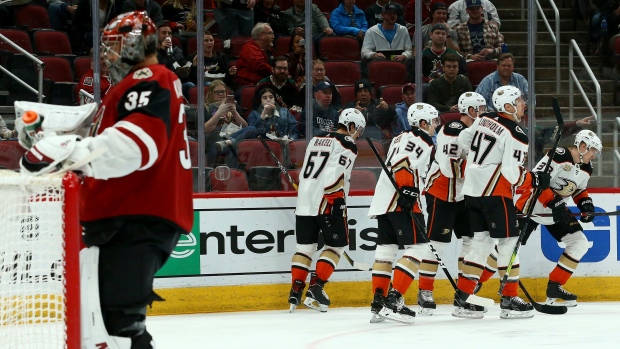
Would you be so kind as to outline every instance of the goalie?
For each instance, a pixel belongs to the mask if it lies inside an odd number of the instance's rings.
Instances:
[[[30,103],[15,109],[18,114],[24,112],[24,106],[43,117],[43,134],[23,157],[21,163],[22,172],[37,175],[72,169],[80,170],[85,177],[81,192],[80,219],[84,228],[83,240],[88,247],[81,252],[82,314],[82,348],[145,349],[156,347],[145,327],[146,307],[156,300],[162,299],[153,292],[154,275],[168,259],[180,236],[190,231],[193,223],[191,165],[180,81],[176,75],[156,60],[157,28],[145,12],[136,11],[119,15],[104,27],[101,40],[104,59],[114,86],[105,97],[95,116],[89,137],[50,131],[57,120],[50,111],[52,106]],[[22,137],[22,145],[29,146],[33,141]]]

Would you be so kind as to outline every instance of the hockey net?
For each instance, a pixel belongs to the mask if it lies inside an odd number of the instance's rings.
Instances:
[[[62,175],[34,177],[0,169],[0,348],[7,349],[17,348],[78,349],[80,345],[79,251],[81,235],[78,215],[79,179],[71,172]]]

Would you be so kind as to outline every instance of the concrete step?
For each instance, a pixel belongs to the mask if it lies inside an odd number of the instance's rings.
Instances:
[[[554,44],[540,43],[535,44],[535,52],[536,56],[556,56],[555,46]],[[508,44],[508,51],[516,56],[527,56],[529,53],[528,43],[521,43],[519,44]],[[568,57],[569,48],[569,44],[560,44],[560,55],[563,57]],[[585,56],[586,52],[586,44],[582,42],[578,42],[578,45],[581,51]]]
[[[556,59],[555,55],[545,56],[537,55],[535,58],[536,67],[556,67]],[[584,57],[591,67],[593,69],[597,67],[599,63],[599,58],[593,55],[594,52],[591,52],[591,55]],[[528,63],[528,56],[518,55],[514,55],[516,63],[516,66],[525,67]],[[569,64],[569,60],[568,56],[561,56],[560,59],[560,66],[564,69],[568,68]],[[574,58],[573,66],[583,66],[578,58]],[[585,55],[585,52],[581,52]]]
[[[544,117],[553,118],[550,120],[555,120],[555,114],[552,108],[550,103],[546,105],[537,102],[536,114],[537,120]],[[611,120],[620,114],[620,106],[614,106],[611,103],[606,106],[602,108],[603,120]],[[573,110],[574,115],[584,117],[584,116],[593,115],[587,107],[574,107]],[[564,105],[561,104],[561,111],[565,119],[568,119],[569,115],[569,111],[568,104]]]
[[[523,32],[527,32],[528,28],[528,24],[527,17],[525,20],[517,19],[507,19],[505,20],[500,17],[501,23],[501,29],[508,31]],[[573,20],[570,18],[560,19],[560,31],[570,31],[575,30],[573,27]],[[546,30],[546,27],[542,19],[537,21],[537,26],[539,31]],[[554,21],[550,21],[551,26],[552,24],[552,29],[555,28]]]
[[[522,19],[522,13],[520,5],[520,1],[515,1],[507,7],[501,7],[496,4],[496,1],[492,1],[496,7],[499,17],[502,22],[509,19]],[[544,13],[546,17],[552,26],[554,25],[555,17],[554,12],[550,5],[542,0],[541,5],[543,8]],[[559,12],[559,18],[564,20],[568,19],[572,19],[572,8],[558,8]],[[528,19],[527,2],[526,3],[526,8],[523,12],[524,19]],[[583,21],[577,21],[577,23],[583,25]],[[542,17],[539,13],[539,18],[543,18]],[[515,7],[518,3],[519,6]]]
[[[569,106],[569,94],[542,93],[536,93],[536,104],[544,106],[550,106],[552,102],[550,101],[554,98],[558,98],[559,104],[562,106]],[[613,104],[613,93],[605,93],[601,95],[601,102],[602,106]],[[587,105],[586,101],[582,98],[580,94],[575,94],[573,103],[574,107],[586,107]],[[594,94],[588,94],[589,100],[595,109],[596,108],[595,104],[596,100]]]
[[[535,67],[535,77],[537,82],[543,80],[555,80],[557,71],[556,71],[555,67],[544,67]],[[573,69],[576,76],[584,81],[589,81],[588,75],[586,69],[579,66],[573,67]],[[518,66],[514,71],[522,75],[527,78],[528,74],[528,68],[525,66]],[[560,78],[567,80],[569,76],[566,68],[560,67]],[[599,80],[598,69],[593,69],[594,76]],[[602,80],[604,78],[599,78]]]
[[[528,42],[528,37],[527,32],[518,31],[514,31],[510,28],[511,31],[500,31],[504,38],[504,42],[509,45],[509,50],[511,45],[512,44],[520,44]],[[560,42],[563,43],[568,44],[572,38],[579,42],[583,42],[587,40],[587,35],[585,31],[562,31],[560,34]],[[544,28],[538,28],[537,37],[537,43],[554,44],[550,33]]]
[[[535,91],[538,93],[556,93],[556,85],[555,80],[537,80],[535,83]],[[599,82],[601,89],[601,93],[613,93],[613,80],[600,80]],[[593,83],[586,81],[582,81],[582,87],[586,93],[594,93],[595,89]],[[569,80],[560,80],[560,94],[568,93],[569,89]],[[574,93],[578,93],[576,85],[573,86]],[[565,79],[567,74],[564,74],[560,76]]]

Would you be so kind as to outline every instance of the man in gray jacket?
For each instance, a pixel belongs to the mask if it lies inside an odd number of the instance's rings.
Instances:
[[[290,35],[297,34],[304,35],[305,21],[305,4],[304,0],[294,0],[292,7],[283,12],[285,19],[286,32]],[[312,4],[312,31],[313,39],[315,42],[321,37],[325,35],[332,35],[334,31],[330,27],[327,19],[316,4]]]
[[[361,51],[361,56],[363,60],[379,60],[388,59],[401,62],[412,56],[412,43],[408,31],[406,27],[396,23],[397,17],[397,6],[392,3],[387,3],[382,10],[382,22],[368,29],[366,33]],[[394,52],[389,57],[385,57],[388,52]]]

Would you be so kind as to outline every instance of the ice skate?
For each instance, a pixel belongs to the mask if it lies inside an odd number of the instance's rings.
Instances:
[[[306,298],[304,301],[304,305],[309,308],[322,312],[326,312],[330,304],[330,300],[323,288],[326,282],[320,279],[314,274],[312,274],[310,284],[308,289],[306,293]]]
[[[452,311],[452,316],[461,318],[474,319],[482,319],[484,316],[484,312],[487,312],[485,307],[469,303],[462,300],[455,294],[454,303],[455,308],[453,312]]]
[[[418,294],[418,298],[417,302],[419,306],[418,314],[429,315],[433,315],[434,310],[436,309],[436,305],[435,301],[433,297],[433,291],[425,290],[419,290]]]
[[[532,318],[534,315],[533,310],[533,306],[529,303],[524,302],[520,297],[516,296],[512,297],[508,296],[502,296],[500,306],[501,310],[500,314],[500,318],[505,319],[511,319]]]
[[[383,322],[386,320],[378,315],[381,310],[382,310],[385,297],[383,296],[383,292],[384,292],[381,288],[377,288],[375,291],[374,297],[372,302],[371,303],[371,310],[372,316],[370,320],[370,323],[376,323]]]
[[[573,307],[577,306],[577,295],[571,293],[567,291],[557,282],[549,281],[546,292],[547,299],[545,304],[552,306],[560,306]],[[560,301],[557,300],[564,300]]]
[[[299,280],[295,280],[292,286],[289,294],[290,312],[294,312],[297,307],[301,302],[301,297],[304,287],[305,289],[305,284],[303,281]]]
[[[395,290],[391,290],[388,295],[384,300],[382,308],[378,315],[388,320],[399,322],[407,324],[413,324],[415,319],[416,313],[408,308],[405,304],[404,299],[400,293]]]

